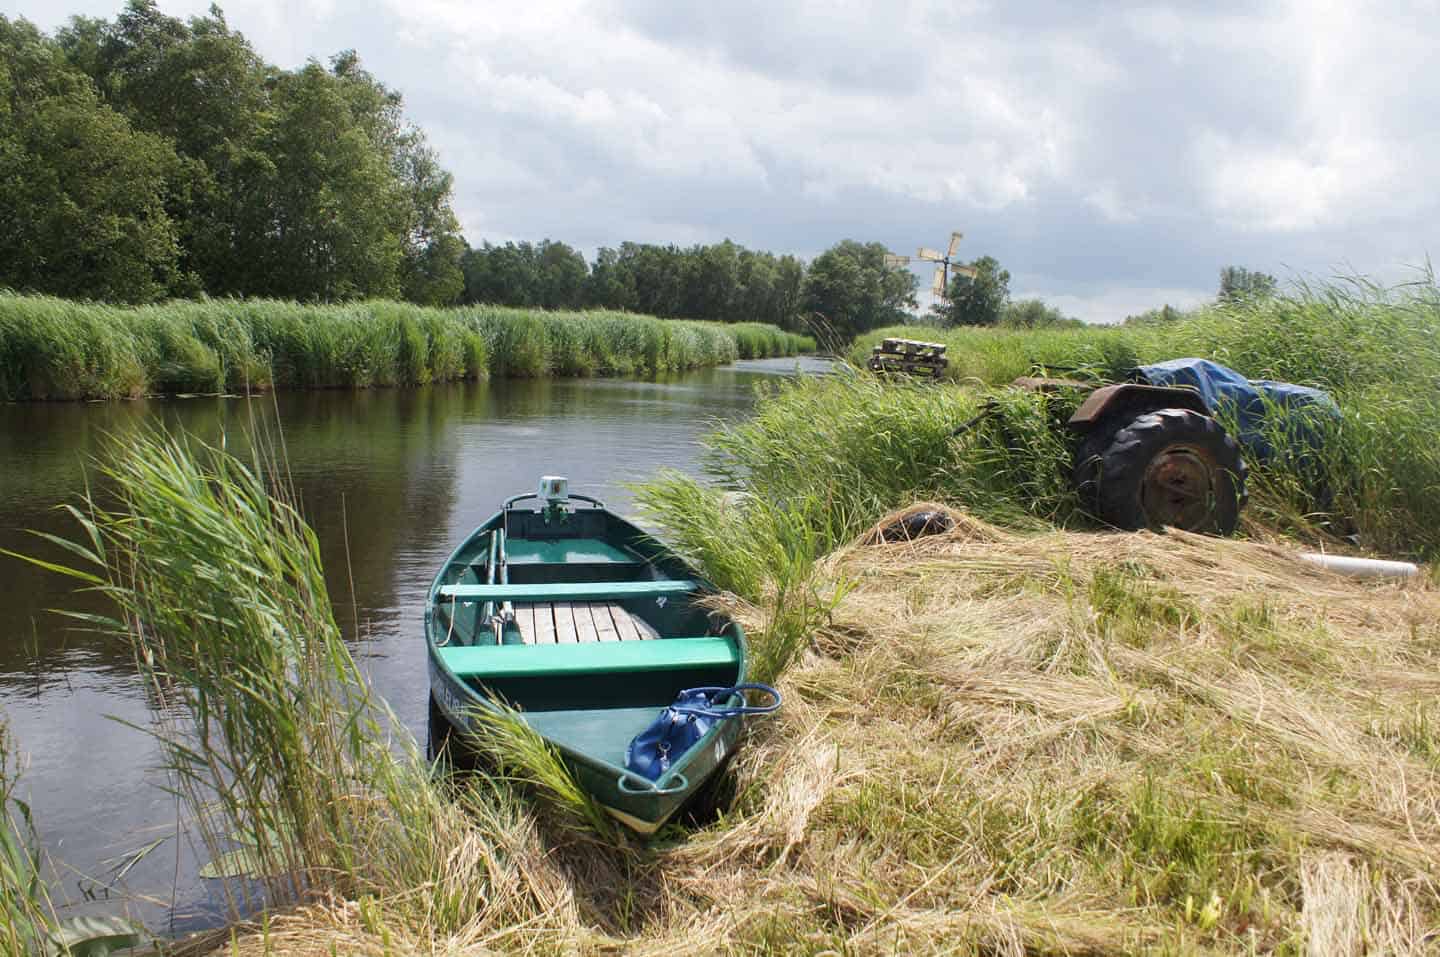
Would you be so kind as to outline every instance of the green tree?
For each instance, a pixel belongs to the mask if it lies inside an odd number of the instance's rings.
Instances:
[[[947,298],[935,304],[930,314],[943,326],[990,326],[998,323],[1009,300],[1010,273],[1003,269],[993,257],[983,256],[968,264],[977,271],[974,277],[957,274],[950,279]]]
[[[824,252],[811,263],[804,280],[802,306],[807,313],[820,313],[837,335],[849,340],[873,328],[903,322],[909,317],[904,309],[915,307],[916,278],[908,270],[885,265],[886,248],[880,243],[865,244],[852,240],[844,240]]]
[[[685,282],[685,290],[679,314],[687,317],[720,321],[734,321],[740,308],[740,293],[741,247],[727,239],[718,244],[698,245],[683,253]]]
[[[1122,322],[1126,325],[1147,325],[1168,323],[1177,321],[1184,317],[1184,313],[1166,303],[1158,309],[1152,309],[1140,314],[1127,316]]]
[[[178,155],[165,178],[164,211],[177,228],[183,282],[171,283],[176,290],[328,300],[371,295],[403,295],[417,302],[440,304],[456,301],[465,284],[459,260],[465,249],[450,202],[452,181],[419,129],[405,119],[402,98],[363,69],[354,50],[334,56],[328,70],[313,61],[297,71],[282,71],[265,63],[213,5],[208,15],[184,21],[162,14],[154,0],[131,0],[114,21],[77,18],[55,38],[72,65],[90,77],[105,102],[139,130],[165,138]]]
[[[678,247],[625,242],[621,247],[621,261],[632,272],[636,294],[636,309],[640,312],[663,317],[675,317],[683,315],[686,278],[685,256]]]
[[[152,0],[132,0],[114,22],[77,17],[56,36],[71,61],[90,76],[107,101],[138,128],[167,138],[181,158],[167,184],[166,209],[179,228],[181,267],[195,286],[215,294],[255,292],[238,279],[247,273],[243,266],[262,253],[269,217],[256,212],[265,199],[263,184],[274,171],[258,142],[268,116],[267,81],[270,71],[241,34],[230,30],[218,8],[212,7],[210,15],[185,22],[162,14]]]
[[[395,297],[400,293],[399,270],[404,251],[403,238],[396,225],[404,220],[404,198],[385,154],[376,149],[364,115],[357,116],[340,79],[313,61],[302,69],[276,77],[271,94],[275,119],[260,141],[275,170],[266,187],[271,224],[270,240],[263,255],[246,283],[251,289],[266,287],[269,294],[305,300],[329,301],[360,297]]]
[[[1033,298],[1006,303],[1002,311],[999,324],[1004,327],[1033,329],[1084,325],[1080,320],[1065,316],[1060,310],[1047,304],[1041,300]]]
[[[776,275],[773,288],[772,322],[788,330],[804,332],[807,328],[802,313],[805,271],[805,266],[797,257],[785,255],[776,259]]]
[[[581,253],[564,243],[547,239],[541,242],[536,251],[538,283],[538,305],[552,309],[581,307],[584,303],[589,272],[586,261]]]
[[[623,260],[619,250],[603,246],[598,251],[590,270],[587,293],[587,301],[590,305],[609,309],[632,310],[636,309],[637,297],[633,273]]]
[[[402,294],[406,300],[424,305],[445,306],[457,304],[464,293],[465,279],[461,264],[466,247],[463,238],[455,232],[447,231],[427,239],[412,251],[408,250],[402,261]]]
[[[404,118],[402,97],[362,68],[356,51],[346,50],[331,59],[331,72],[340,82],[357,121],[363,126],[376,149],[385,157],[396,182],[395,226],[401,241],[401,285],[406,299],[429,304],[446,304],[456,301],[463,291],[464,281],[459,259],[464,250],[457,219],[450,205],[454,178],[441,167],[422,130]]]
[[[179,254],[176,229],[165,208],[166,184],[178,160],[165,139],[134,130],[128,121],[101,101],[90,78],[68,62],[61,47],[24,20],[13,22],[0,15],[0,284],[22,290],[131,302],[149,301],[165,295],[176,281]]]
[[[1227,266],[1221,270],[1218,299],[1223,302],[1269,298],[1276,293],[1278,286],[1276,278],[1266,273],[1235,266]]]
[[[465,302],[520,306],[532,306],[538,303],[538,279],[534,250],[530,243],[495,245],[486,242],[464,254],[461,261],[465,284],[463,297]]]

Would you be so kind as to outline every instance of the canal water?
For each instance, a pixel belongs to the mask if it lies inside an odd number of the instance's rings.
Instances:
[[[108,443],[160,422],[213,442],[242,437],[254,416],[280,423],[302,510],[318,535],[338,619],[364,671],[403,722],[420,736],[425,733],[427,681],[420,625],[429,582],[448,552],[508,495],[533,489],[540,474],[568,475],[572,490],[598,497],[624,515],[632,509],[625,483],[645,479],[664,467],[699,472],[699,437],[719,421],[734,421],[750,411],[757,382],[828,368],[817,359],[749,360],[661,380],[511,380],[400,390],[292,393],[258,398],[172,398],[127,402],[0,405],[0,548],[63,561],[64,554],[26,533],[34,529],[73,538],[79,529],[56,505],[76,502],[87,483],[87,465]],[[221,891],[196,877],[203,855],[177,828],[177,806],[158,770],[159,751],[143,731],[153,717],[125,645],[70,626],[50,608],[102,610],[55,574],[0,555],[0,712],[26,760],[19,795],[29,802],[53,871],[52,892],[65,913],[129,914],[162,935],[214,925],[225,917]],[[119,876],[138,851],[154,846]]]

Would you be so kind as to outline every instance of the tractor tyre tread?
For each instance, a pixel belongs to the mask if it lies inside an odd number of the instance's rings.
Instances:
[[[1169,446],[1182,443],[1200,451],[1210,459],[1215,471],[1213,493],[1214,505],[1202,526],[1188,530],[1224,535],[1233,533],[1246,500],[1246,467],[1239,447],[1217,420],[1190,410],[1170,408],[1144,413],[1129,421],[1086,437],[1078,449],[1072,477],[1085,507],[1099,519],[1117,528],[1132,530],[1158,525],[1146,514],[1142,501],[1142,486],[1149,463]]]

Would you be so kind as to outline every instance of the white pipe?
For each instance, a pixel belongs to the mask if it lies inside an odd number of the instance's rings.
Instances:
[[[1419,574],[1418,566],[1408,562],[1382,560],[1316,553],[1301,553],[1299,557],[1303,560],[1343,575],[1358,578],[1410,578]]]

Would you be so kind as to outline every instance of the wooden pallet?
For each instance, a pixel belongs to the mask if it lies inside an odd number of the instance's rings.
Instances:
[[[888,338],[872,349],[872,354],[867,364],[870,370],[879,373],[898,373],[916,376],[938,378],[949,363],[945,356],[946,344],[903,339]]]
[[[540,602],[514,604],[515,617],[525,644],[548,644],[655,639],[660,636],[650,625],[614,602]]]

